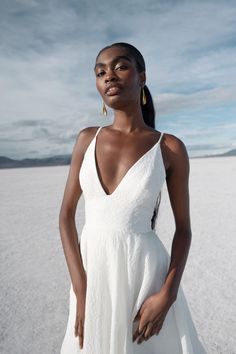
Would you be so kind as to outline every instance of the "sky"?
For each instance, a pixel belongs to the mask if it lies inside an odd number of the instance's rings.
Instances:
[[[67,0],[1,0],[0,9],[0,155],[18,159],[25,158],[37,158],[71,153],[78,132],[87,126],[110,125],[113,119],[113,112],[109,109],[107,119],[101,114],[102,101],[97,91],[93,69],[96,56],[100,49],[114,42],[128,42],[137,47],[143,55],[146,63],[147,84],[152,94],[156,109],[156,129],[177,136],[185,143],[190,157],[221,153],[236,148],[236,1],[206,0],[146,0],[93,1]]]

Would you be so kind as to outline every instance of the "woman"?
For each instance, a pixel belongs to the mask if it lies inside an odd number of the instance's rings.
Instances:
[[[69,319],[60,354],[84,353],[89,354],[201,354],[205,352],[198,338],[180,283],[188,255],[191,242],[191,231],[189,211],[189,194],[188,190],[189,162],[185,146],[176,136],[155,131],[153,101],[146,85],[145,64],[141,53],[134,47],[126,43],[116,43],[102,49],[97,56],[95,65],[96,85],[103,100],[103,112],[106,113],[106,105],[114,110],[114,120],[110,126],[85,128],[79,133],[74,147],[68,179],[66,185],[60,213],[59,223],[62,243],[71,279]],[[172,245],[171,258],[154,229],[160,193],[165,179],[167,185],[176,227]],[[85,200],[85,222],[79,242],[75,224],[75,214],[77,203],[83,191]]]

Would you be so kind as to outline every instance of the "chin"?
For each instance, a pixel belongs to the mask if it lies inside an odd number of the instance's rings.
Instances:
[[[131,104],[131,102],[126,100],[122,100],[118,97],[116,96],[109,100],[109,102],[104,101],[106,105],[112,109],[117,110],[125,110],[125,108]]]

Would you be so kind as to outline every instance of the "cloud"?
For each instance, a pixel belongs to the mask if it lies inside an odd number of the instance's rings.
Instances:
[[[195,92],[190,94],[162,93],[154,100],[156,104],[158,113],[160,115],[167,115],[182,112],[187,110],[190,111],[198,109],[202,109],[204,107],[208,107],[221,105],[228,102],[235,102],[236,96],[236,87],[224,88],[221,87],[208,90],[203,90],[199,92]]]
[[[39,119],[38,121],[36,120],[17,120],[19,121],[14,121],[12,124],[13,127],[32,127],[41,126],[42,124],[42,123]],[[48,125],[49,123],[51,121],[48,121]],[[46,124],[46,122],[43,123]]]
[[[32,151],[40,154],[64,149],[70,152],[75,134],[86,125],[101,125],[101,100],[96,90],[93,68],[95,58],[99,50],[104,46],[115,41],[127,41],[138,47],[145,57],[147,68],[147,83],[155,99],[159,116],[172,115],[171,121],[173,127],[180,122],[176,117],[181,113],[190,113],[202,107],[222,106],[234,101],[236,84],[231,78],[236,77],[235,31],[236,6],[234,1],[161,1],[149,0],[145,2],[140,0],[123,2],[66,0],[51,1],[41,0],[13,0],[0,2],[0,37],[1,103],[0,110],[1,124],[0,140],[4,138],[4,145],[0,142],[0,147],[8,156],[17,157],[12,153],[26,156]],[[14,146],[17,137],[29,142],[20,145],[16,150]],[[224,117],[225,124],[231,117],[226,109]],[[31,138],[32,147],[29,143]]]

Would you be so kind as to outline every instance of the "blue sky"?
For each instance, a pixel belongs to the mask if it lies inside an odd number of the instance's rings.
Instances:
[[[96,89],[93,68],[96,55],[101,48],[114,42],[123,41],[133,44],[141,51],[146,61],[147,73],[147,84],[152,94],[156,108],[156,129],[176,135],[183,140],[186,145],[190,156],[225,152],[236,147],[236,1],[199,1],[161,0],[111,1],[105,0],[95,1],[65,0],[3,0],[0,4],[0,84],[1,95],[0,116],[0,155],[16,158],[46,156],[71,153],[77,133],[86,126],[104,125],[112,123],[112,111],[109,110],[109,118],[104,118],[101,113],[101,99]]]

